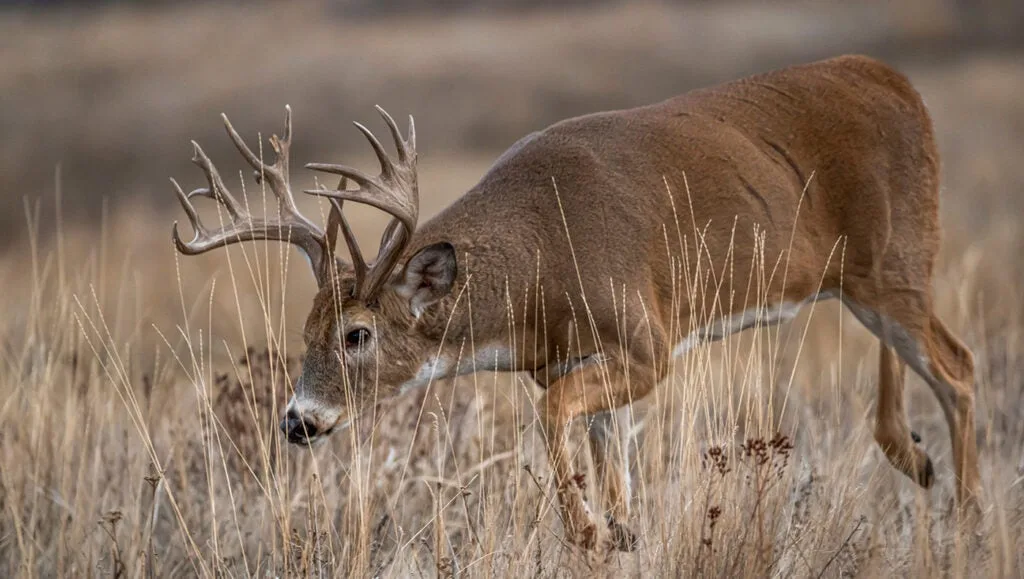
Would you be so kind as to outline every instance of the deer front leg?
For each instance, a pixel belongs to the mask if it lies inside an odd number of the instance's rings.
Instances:
[[[572,419],[580,413],[578,409],[580,402],[573,387],[561,386],[567,382],[559,381],[552,385],[542,399],[540,405],[541,419],[544,430],[550,465],[555,481],[560,510],[566,536],[569,541],[587,549],[595,548],[597,539],[597,528],[592,520],[582,492],[582,481],[575,479],[566,439],[569,425]]]
[[[570,422],[578,416],[598,413],[623,406],[646,395],[656,383],[655,372],[639,362],[629,362],[628,380],[621,361],[612,360],[588,364],[551,383],[540,402],[541,421],[545,432],[550,462],[556,485],[562,517],[568,540],[589,550],[597,545],[597,528],[586,505],[583,493],[583,482],[574,475],[566,439]],[[629,549],[635,546],[635,537],[627,531]],[[618,548],[625,548],[618,536],[614,538]]]
[[[613,410],[597,413],[592,417],[588,432],[592,459],[600,490],[600,505],[609,528],[613,544],[620,550],[631,551],[636,547],[637,538],[624,523],[628,523],[630,502],[629,447],[630,410],[628,405]]]

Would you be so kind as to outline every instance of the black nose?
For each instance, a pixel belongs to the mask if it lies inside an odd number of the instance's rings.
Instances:
[[[318,432],[317,426],[310,421],[302,418],[293,410],[289,410],[280,425],[282,431],[290,443],[299,444],[307,444],[309,440],[317,436]]]

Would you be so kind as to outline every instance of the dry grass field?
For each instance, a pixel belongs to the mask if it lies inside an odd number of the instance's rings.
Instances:
[[[648,4],[527,13],[413,14],[350,21],[320,3],[99,11],[0,12],[1,221],[0,263],[0,577],[349,576],[733,577],[1024,576],[1024,304],[1024,52],[1009,47],[933,51],[950,27],[950,16],[924,9],[927,18],[836,4]],[[348,121],[370,118],[374,101],[418,115],[422,210],[426,219],[474,183],[501,149],[519,136],[566,115],[655,101],[699,84],[728,79],[761,68],[853,50],[875,51],[910,75],[933,113],[943,157],[942,223],[946,234],[935,289],[939,312],[977,358],[977,426],[984,494],[982,520],[968,529],[957,523],[948,432],[938,405],[919,378],[908,378],[911,423],[936,463],[938,484],[924,492],[891,468],[872,439],[878,353],[875,339],[834,303],[821,303],[785,326],[743,333],[678,359],[672,377],[634,411],[632,528],[641,538],[637,552],[581,551],[564,543],[535,406],[541,391],[521,374],[477,374],[383,403],[372,416],[312,450],[284,445],[276,426],[302,354],[300,328],[315,287],[298,255],[263,244],[182,260],[170,242],[170,223],[182,219],[166,177],[197,185],[202,177],[189,163],[189,136],[201,140],[228,175],[239,168],[215,116],[225,109],[248,137],[278,129],[285,102],[296,110],[295,161],[371,162]],[[371,246],[385,220],[370,210],[358,212],[357,234]],[[577,467],[594,480],[585,444],[578,444]],[[585,441],[581,420],[573,440]]]

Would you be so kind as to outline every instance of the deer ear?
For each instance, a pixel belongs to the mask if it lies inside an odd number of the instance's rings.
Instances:
[[[409,301],[410,310],[417,319],[426,308],[436,303],[451,291],[457,274],[456,256],[454,247],[449,242],[441,242],[422,248],[409,261],[395,288],[397,293]]]

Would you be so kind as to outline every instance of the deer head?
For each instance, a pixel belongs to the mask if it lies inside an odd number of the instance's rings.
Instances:
[[[180,253],[194,255],[241,241],[274,240],[295,244],[305,254],[319,286],[304,327],[305,361],[281,426],[289,442],[306,444],[326,436],[375,403],[392,396],[408,386],[430,379],[423,372],[435,369],[441,338],[435,324],[425,323],[423,314],[450,293],[458,270],[453,246],[445,241],[420,248],[403,261],[418,221],[418,198],[414,123],[410,116],[408,137],[404,139],[393,118],[378,107],[395,143],[398,159],[392,159],[369,129],[355,122],[371,145],[381,164],[380,175],[372,176],[344,165],[308,164],[307,168],[341,177],[337,189],[319,188],[305,192],[327,198],[331,207],[325,232],[298,211],[289,184],[289,149],[292,131],[291,112],[287,107],[284,137],[272,136],[269,141],[277,157],[272,165],[265,164],[244,142],[225,115],[223,121],[229,137],[255,173],[256,183],[266,185],[278,201],[278,217],[255,217],[228,191],[215,166],[195,141],[193,162],[203,170],[209,185],[186,194],[175,180],[171,180],[195,233],[192,241],[182,241],[175,222],[172,236]],[[371,205],[394,216],[383,233],[380,252],[371,264],[365,260],[342,209],[345,201]],[[229,222],[219,229],[209,230],[201,221],[191,199],[195,197],[213,198],[226,210]],[[345,240],[352,263],[334,255],[339,231]],[[347,189],[349,180],[359,188]]]

